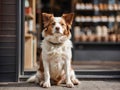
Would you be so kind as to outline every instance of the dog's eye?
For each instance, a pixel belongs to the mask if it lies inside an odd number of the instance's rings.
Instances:
[[[53,22],[52,24],[54,27],[55,23],[55,22]]]
[[[65,26],[63,25],[65,24],[61,23],[62,26]]]

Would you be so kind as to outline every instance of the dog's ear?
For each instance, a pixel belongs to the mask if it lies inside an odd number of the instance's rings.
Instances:
[[[45,27],[49,24],[49,20],[50,21],[53,16],[54,18],[53,14],[43,13],[42,14],[44,26]]]
[[[71,13],[67,14],[63,14],[62,17],[68,25],[72,25],[73,20],[74,16],[74,13]]]

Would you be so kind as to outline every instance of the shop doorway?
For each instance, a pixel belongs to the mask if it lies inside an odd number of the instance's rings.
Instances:
[[[25,67],[21,70],[23,70],[24,74],[28,74],[28,75],[35,71],[37,66],[35,61],[39,60],[39,58],[40,44],[42,40],[41,33],[43,26],[41,14],[43,12],[52,13],[56,16],[61,16],[63,12],[64,13],[74,12],[75,16],[72,29],[71,32],[72,32],[73,50],[73,54],[72,63],[78,75],[80,75],[83,73],[78,73],[81,72],[86,72],[82,75],[88,74],[86,75],[90,75],[87,72],[92,72],[92,74],[97,75],[101,75],[100,73],[103,72],[102,75],[106,73],[106,74],[117,75],[120,70],[120,54],[119,56],[120,50],[120,33],[119,26],[120,28],[119,9],[120,4],[119,0],[91,0],[87,1],[81,0],[69,0],[71,1],[65,0],[36,0],[25,0],[24,4],[25,4],[23,11],[24,10],[25,10],[24,15],[25,20],[24,21],[24,43],[23,41],[24,51],[23,66]],[[113,9],[109,8],[113,6]],[[110,71],[109,73],[106,72]]]

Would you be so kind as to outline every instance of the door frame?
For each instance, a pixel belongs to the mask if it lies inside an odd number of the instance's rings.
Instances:
[[[17,2],[17,9],[18,7],[17,12],[17,21],[18,19],[17,23],[18,21],[17,26],[17,51],[16,49],[17,53],[17,58],[15,58],[19,61],[18,62],[16,66],[17,66],[16,69],[17,67],[18,77],[18,81],[26,80],[26,79],[30,77],[31,74],[35,74],[35,71],[25,71],[24,68],[24,59],[25,55],[23,54],[25,54],[24,50],[25,52],[25,48],[24,45],[25,47],[25,42],[24,35],[25,35],[24,31],[24,27],[25,15],[24,11],[25,3],[24,5],[25,1],[26,0],[20,0],[18,1]]]
[[[16,51],[16,55],[17,53],[16,59],[17,63],[16,61],[16,70],[18,74],[17,73],[17,78],[19,82],[19,77],[20,79],[21,75],[24,75],[24,1],[26,0],[19,0],[15,2],[17,2],[17,6],[16,9],[17,7],[16,12],[17,12],[16,15],[17,24],[16,22],[17,25],[16,28],[17,28],[16,33],[16,42],[17,40],[16,48],[17,46]]]

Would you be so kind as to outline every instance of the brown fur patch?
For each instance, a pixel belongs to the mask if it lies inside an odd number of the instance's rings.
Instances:
[[[68,14],[63,14],[62,17],[64,20],[66,24],[66,28],[64,32],[64,35],[69,36],[70,35],[70,31],[73,20],[74,14],[72,13]]]
[[[42,53],[40,53],[39,66],[39,71],[43,73],[44,71],[43,63],[42,58]],[[41,50],[41,52],[42,52],[42,51]]]
[[[65,29],[67,30],[64,31],[64,36],[65,34],[68,38],[70,34],[70,30]]]
[[[60,22],[61,25],[64,31],[64,35],[66,35],[68,37],[70,34],[70,28],[68,28],[68,26],[63,18],[62,18]]]
[[[63,14],[62,17],[65,21],[67,25],[72,25],[73,20],[74,16],[74,14],[72,13],[68,14]]]
[[[52,35],[52,28],[53,28],[50,24],[47,29],[46,27],[45,34],[45,36],[50,35]]]
[[[52,15],[54,14],[42,13],[43,21],[45,29],[49,24],[51,19],[55,16]]]
[[[55,17],[52,17],[51,19],[46,22],[50,22],[49,23],[45,29],[44,28],[45,32],[45,36],[49,35],[53,35],[52,32],[53,28],[55,23],[53,18]]]

